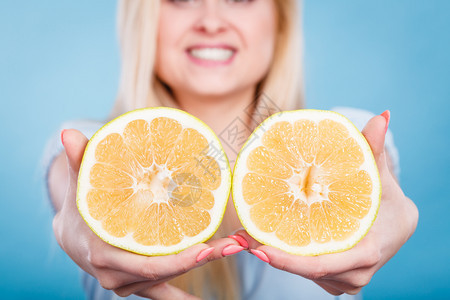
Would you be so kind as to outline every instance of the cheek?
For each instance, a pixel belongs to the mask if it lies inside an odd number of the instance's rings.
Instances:
[[[255,2],[251,11],[247,11],[246,17],[240,15],[240,18],[235,18],[236,24],[240,24],[237,27],[242,29],[243,39],[252,57],[246,58],[252,61],[252,65],[255,70],[263,71],[267,71],[271,64],[273,58],[277,31],[277,18],[275,1],[270,0]]]
[[[258,48],[257,50],[259,54],[261,62],[261,63],[264,62],[269,65],[273,58],[274,51],[275,45],[275,35],[273,34],[268,34],[264,36],[262,36],[256,41],[255,46],[256,44]]]
[[[177,56],[174,52],[177,48],[177,44],[178,44],[183,31],[183,27],[180,28],[180,24],[176,22],[170,21],[177,18],[176,14],[162,7],[160,14],[160,20],[158,26],[158,34],[156,46],[155,69],[156,74],[161,78],[164,78],[171,75],[172,66],[177,64],[176,60]]]
[[[157,41],[157,46],[156,51],[154,71],[156,75],[161,79],[168,84],[171,84],[168,81],[176,75],[176,72],[177,56],[173,54],[175,48],[174,45],[174,40],[168,35],[160,35]]]
[[[273,59],[275,44],[275,40],[276,32],[274,21],[266,18],[267,22],[254,22],[246,33],[248,44],[249,54],[253,56],[251,59],[253,63],[255,69],[265,73],[270,66]]]

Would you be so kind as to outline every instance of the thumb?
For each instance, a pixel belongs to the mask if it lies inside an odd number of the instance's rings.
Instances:
[[[379,168],[385,164],[385,157],[384,153],[385,149],[384,145],[386,132],[389,124],[390,116],[390,112],[387,110],[381,114],[376,116],[369,120],[362,132],[364,136],[369,144],[373,153],[375,159]]]
[[[61,140],[65,149],[65,150],[69,164],[70,174],[72,176],[77,176],[88,139],[79,131],[74,129],[66,129],[61,132]]]

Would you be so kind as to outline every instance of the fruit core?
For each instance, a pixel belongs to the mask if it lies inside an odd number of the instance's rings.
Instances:
[[[170,173],[165,166],[161,166],[154,164],[150,167],[145,169],[141,177],[137,179],[135,191],[141,195],[141,200],[150,202],[155,203],[167,203],[169,200],[169,196],[167,192],[169,185],[171,181]]]
[[[327,199],[328,192],[326,187],[320,181],[320,168],[313,164],[311,164],[300,169],[293,169],[293,176],[287,180],[291,190],[295,198],[300,200],[310,205],[315,202],[321,201]]]

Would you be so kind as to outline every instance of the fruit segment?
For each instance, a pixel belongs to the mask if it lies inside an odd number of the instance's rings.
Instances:
[[[158,221],[159,229],[159,243],[166,246],[174,245],[180,243],[184,236],[181,231],[180,225],[177,220],[174,216],[174,213],[172,207],[165,203],[161,203],[159,210],[159,217]]]
[[[329,197],[330,201],[335,204],[339,207],[346,213],[353,217],[360,219],[364,217],[368,212],[370,208],[371,202],[370,195],[364,195],[354,194],[350,192],[330,192]]]
[[[160,209],[160,205],[153,203],[146,208],[139,212],[137,219],[139,220],[138,225],[136,229],[133,234],[133,238],[139,243],[146,246],[154,245],[160,243],[159,236],[159,222],[158,224]]]
[[[309,212],[310,220],[311,235],[313,240],[319,243],[325,243],[330,241],[331,237],[329,225],[330,220],[327,219],[320,202],[314,202],[310,207],[310,214]]]
[[[340,207],[333,203],[328,201],[323,201],[322,206],[329,228],[332,238],[336,240],[345,240],[358,229],[359,223],[356,219],[351,217],[340,208]]]
[[[134,205],[130,205],[127,203],[123,203],[117,207],[109,212],[107,216],[103,218],[101,222],[102,226],[107,232],[113,236],[118,237],[124,237],[128,234],[129,230],[133,228],[135,224],[134,213]],[[130,203],[134,203],[131,199]]]
[[[280,157],[276,155],[265,147],[261,146],[253,150],[250,154],[247,163],[248,168],[252,171],[256,172],[260,174],[269,174],[274,177],[279,178],[285,179],[289,178],[292,174],[292,168]]]
[[[203,152],[208,149],[208,142],[197,130],[188,128],[183,130],[172,151],[171,151],[167,160],[167,167],[172,170],[179,168],[186,164],[196,160],[201,154]]]
[[[165,164],[167,159],[173,148],[177,139],[181,132],[182,128],[181,124],[175,120],[168,118],[164,117],[160,117],[152,120],[150,124],[151,138],[151,148],[153,151],[156,164],[161,165]]]
[[[298,159],[298,155],[299,151],[293,141],[294,136],[293,127],[289,122],[283,121],[275,124],[263,135],[262,140],[262,144],[269,149],[275,153],[279,156],[293,168],[299,168],[303,166],[303,161]]]
[[[180,185],[175,188],[171,193],[170,203],[174,206],[183,207],[188,207],[194,205],[200,198],[202,193],[202,189],[198,187],[194,186],[184,185]]]
[[[364,157],[361,149],[353,138],[348,138],[338,145],[340,146],[335,146],[332,153],[325,157],[325,160],[320,162],[319,164],[324,173],[324,177],[328,179],[328,185],[334,181],[344,179],[349,175],[357,172],[364,161]]]
[[[140,119],[141,120],[135,120],[129,123],[125,128],[123,134],[126,145],[129,150],[134,156],[137,161],[142,167],[147,168],[151,166],[153,162],[153,155],[151,145],[151,138],[150,127],[148,123],[144,120]]]
[[[294,144],[298,150],[299,156],[297,160],[310,164],[314,161],[317,151],[318,127],[315,121],[307,120],[303,119],[294,122],[294,127],[293,140]]]
[[[181,231],[184,235],[189,236],[194,236],[202,231],[209,225],[210,221],[210,216],[209,212],[205,210],[194,205],[190,206],[180,206],[174,205],[173,210],[174,216],[178,223]]]
[[[270,177],[253,173],[247,173],[244,177],[242,184],[243,186],[243,196],[246,202],[251,205],[255,204],[264,200],[270,197],[289,192],[289,186],[284,180]]]
[[[331,120],[326,119],[319,122],[318,127],[318,133],[316,147],[317,150],[315,159],[315,163],[320,165],[321,164],[330,157],[332,153],[338,149],[341,149],[341,144],[349,137],[348,130],[343,125]]]
[[[215,190],[219,187],[221,180],[221,171],[218,163],[215,158],[211,156],[206,155],[202,154],[197,155],[187,163],[180,167],[174,170],[173,177],[181,176],[185,176],[185,174],[189,174],[192,177],[198,178],[199,182],[198,186],[211,190]]]
[[[362,170],[357,173],[346,177],[348,178],[339,180],[330,184],[329,189],[330,191],[345,192],[349,192],[360,195],[367,195],[371,193],[372,189],[372,181],[370,176],[367,171]]]
[[[202,191],[199,199],[195,202],[195,206],[208,211],[212,209],[214,205],[214,197],[211,191],[210,191],[206,189],[202,189]]]
[[[292,205],[288,211],[284,215],[281,223],[277,229],[276,236],[281,240],[290,245],[297,246],[305,246],[311,243],[311,238],[309,216],[309,209],[307,205],[303,202],[299,201],[294,201]]]
[[[113,210],[117,209],[123,202],[128,200],[132,196],[133,192],[133,189],[113,190],[109,190],[91,189],[87,195],[87,201],[90,213],[93,218],[97,220],[100,220],[107,216]]]
[[[134,184],[133,179],[129,174],[119,169],[108,164],[101,163],[97,163],[91,168],[90,177],[90,181],[91,185],[95,188],[104,189],[112,189],[131,188]]]
[[[291,195],[285,194],[281,194],[283,195],[274,196],[260,202],[251,207],[250,211],[250,215],[254,223],[262,230],[266,232],[272,232],[276,230],[283,218],[287,211],[289,211],[294,199]]]

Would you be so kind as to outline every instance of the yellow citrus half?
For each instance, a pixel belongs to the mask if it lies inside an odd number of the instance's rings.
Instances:
[[[297,110],[277,113],[265,120],[252,134],[244,145],[238,156],[233,175],[233,200],[241,222],[249,234],[262,243],[276,247],[292,254],[307,255],[316,255],[343,251],[352,247],[364,237],[375,220],[380,203],[381,185],[377,167],[371,150],[365,138],[347,118],[335,112],[315,110]]]
[[[91,138],[85,150],[78,178],[77,205],[80,213],[91,229],[102,239],[112,245],[144,255],[162,255],[180,252],[190,246],[207,240],[213,235],[219,226],[223,217],[231,186],[231,174],[227,158],[217,137],[209,127],[198,119],[181,110],[159,107],[142,109],[129,112],[115,119],[104,126]]]

